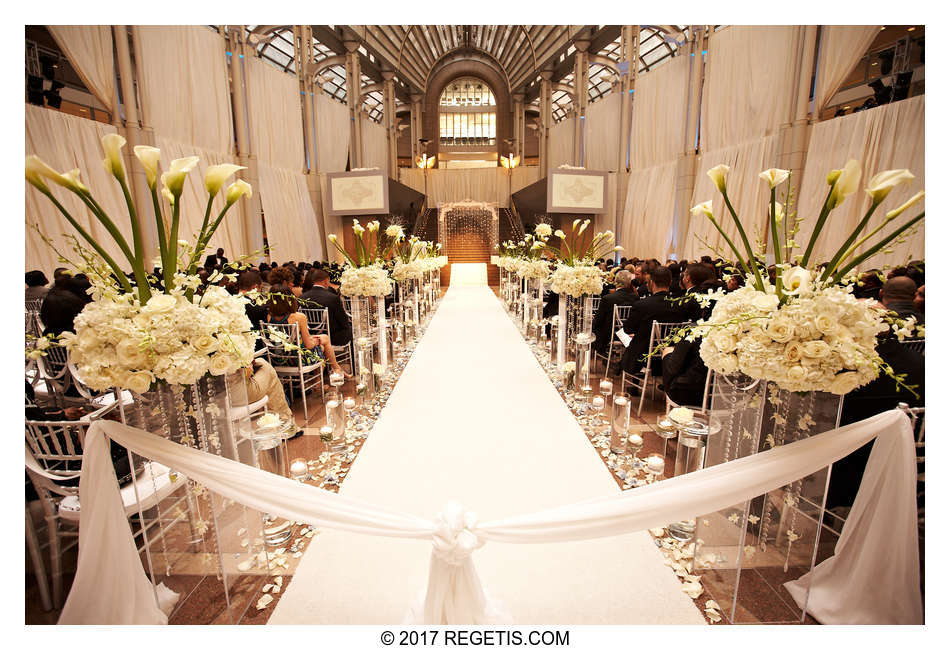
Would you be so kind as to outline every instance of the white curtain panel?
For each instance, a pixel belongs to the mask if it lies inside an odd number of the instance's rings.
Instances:
[[[272,250],[271,259],[283,261],[308,261],[325,259],[325,245],[320,239],[316,214],[309,195],[306,177],[302,172],[275,167],[262,163],[259,166],[259,187],[267,232],[268,243]]]
[[[157,137],[156,145],[161,151],[161,170],[167,170],[172,160],[196,155],[199,159],[198,165],[189,173],[184,185],[181,201],[179,231],[179,238],[194,243],[202,223],[208,200],[208,195],[204,183],[204,176],[208,167],[219,164],[237,162],[232,156],[190,145],[180,143],[165,137]],[[245,228],[241,214],[240,206],[234,205],[230,210],[209,242],[208,250],[213,251],[220,247],[225,248],[225,255],[232,261],[241,255],[253,252],[246,249]],[[215,218],[225,204],[224,195],[226,187],[238,177],[232,176],[212,204],[211,219]],[[160,197],[160,202],[170,223],[171,211],[164,199]],[[146,211],[150,219],[154,219],[151,206]],[[253,191],[259,191],[258,187],[252,187]],[[198,263],[203,263],[204,257]]]
[[[509,176],[504,168],[493,168],[469,169],[433,169],[428,171],[428,185],[429,205],[468,200],[493,203],[506,204],[508,199]]]
[[[734,25],[711,35],[709,41],[703,90],[701,126],[701,146],[704,151],[713,151],[778,132],[779,125],[789,120],[791,98],[795,88],[794,76],[798,26],[750,26]]]
[[[104,168],[101,161],[104,157],[100,142],[104,135],[117,132],[113,126],[42,107],[26,104],[25,109],[25,153],[37,155],[59,172],[80,168],[82,180],[105,211],[113,220],[131,247],[132,243],[130,222],[127,207],[119,184]],[[25,265],[27,270],[40,269],[52,280],[52,270],[63,265],[58,259],[58,255],[32,229],[31,224],[36,224],[44,234],[52,240],[59,251],[71,259],[76,260],[63,234],[78,234],[49,200],[30,185],[25,183]],[[107,231],[88,210],[79,198],[67,190],[48,182],[54,195],[70,213],[121,267],[128,270],[130,267]],[[89,243],[80,238],[83,245],[89,249]]]
[[[674,223],[676,160],[652,167],[634,170],[630,174],[619,239],[619,244],[624,247],[624,255],[630,257],[666,259],[671,241],[671,231]]]
[[[109,25],[49,25],[48,29],[87,88],[102,104],[105,108],[111,111],[115,100],[115,78],[112,29]]]
[[[573,165],[573,145],[574,123],[573,118],[567,118],[552,127],[549,136],[549,169],[556,169],[562,164]]]
[[[773,135],[739,145],[729,146],[716,151],[702,153],[697,160],[697,173],[690,207],[707,200],[713,199],[713,210],[720,224],[745,258],[746,254],[733,219],[726,208],[721,195],[706,173],[711,168],[723,163],[730,167],[727,179],[727,187],[730,200],[754,249],[754,237],[762,234],[767,223],[768,187],[758,176],[761,171],[775,167],[779,151],[779,135]],[[705,216],[690,216],[684,245],[683,258],[688,259],[698,259],[703,255],[710,255],[715,258],[717,253],[696,237],[701,237],[713,247],[719,247],[724,259],[733,259],[735,255],[710,221]]]
[[[361,134],[363,153],[362,168],[369,168],[375,167],[385,172],[388,170],[388,146],[386,130],[384,126],[376,123],[364,116],[362,120],[362,130]]]
[[[147,117],[157,135],[180,142],[192,143],[199,147],[213,151],[230,152],[233,148],[233,134],[228,76],[224,41],[218,33],[204,26],[146,26],[139,27],[142,78],[139,86]]]
[[[317,130],[317,169],[321,172],[340,172],[346,170],[349,147],[350,121],[347,106],[330,98],[320,91],[314,98],[314,106],[316,114]]]
[[[258,58],[245,59],[251,150],[261,161],[271,165],[297,171],[304,169],[305,161],[302,112],[299,84],[296,76],[279,71]]]
[[[80,484],[81,508],[79,557],[75,580],[59,619],[60,624],[160,624],[168,621],[152,597],[152,588],[132,539],[108,453],[109,437],[142,456],[177,470],[222,497],[280,517],[348,531],[381,536],[429,540],[433,543],[425,605],[410,622],[430,624],[470,624],[498,622],[489,609],[471,554],[487,542],[540,543],[579,541],[634,532],[730,507],[824,468],[870,441],[875,440],[859,492],[832,556],[790,587],[793,596],[801,597],[801,583],[811,582],[808,610],[823,624],[922,624],[917,542],[916,467],[913,433],[907,416],[895,409],[829,432],[737,460],[635,489],[536,512],[483,523],[451,501],[434,521],[386,509],[339,494],[330,493],[217,456],[186,447],[117,422],[97,421],[88,431]]]
[[[686,114],[686,96],[691,58],[687,56],[675,56],[668,62],[653,71],[640,75],[637,79],[633,96],[630,162],[630,169],[646,168],[677,158],[684,149],[684,137]]]
[[[585,121],[586,125],[585,138],[585,167],[590,170],[605,171],[618,171],[618,160],[620,124],[620,92],[611,92],[603,98],[589,106]]]
[[[399,181],[403,184],[421,193],[425,193],[426,189],[425,177],[425,173],[422,169],[416,168],[399,168]]]
[[[880,26],[842,25],[822,25],[821,30],[818,69],[815,95],[817,112],[824,108],[830,101],[844,81],[867,51],[880,30]]]
[[[512,193],[516,192],[538,181],[541,176],[541,172],[540,167],[534,166],[521,166],[514,169],[512,173]]]
[[[831,169],[841,169],[849,159],[856,159],[862,167],[861,187],[831,214],[818,240],[812,260],[816,263],[829,260],[863,217],[871,202],[863,190],[874,175],[884,170],[908,168],[916,177],[912,182],[896,187],[877,211],[868,227],[868,231],[879,224],[887,211],[900,205],[914,194],[925,188],[925,95],[817,123],[812,129],[798,204],[798,215],[804,218],[797,240],[802,247],[806,246],[828,191],[826,176]],[[910,259],[923,259],[925,251],[924,229],[922,227],[904,243],[891,246],[892,252],[879,254],[862,265],[863,269],[903,264]],[[902,215],[895,225],[923,211],[925,202],[921,201]],[[882,233],[890,233],[894,228],[886,228]]]

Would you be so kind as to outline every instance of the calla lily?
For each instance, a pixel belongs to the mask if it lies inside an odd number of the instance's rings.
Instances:
[[[920,191],[902,205],[886,213],[886,219],[889,220],[894,219],[910,207],[924,198],[925,191]]]
[[[584,222],[578,231],[578,235],[584,232],[585,229],[589,226],[590,222],[590,220],[589,219],[584,221]]]
[[[696,205],[690,209],[691,215],[695,216],[704,215],[710,218],[713,218],[712,205],[712,199],[707,201],[703,202]]]
[[[162,195],[163,195],[172,207],[175,203],[175,197],[167,187],[163,187],[161,191]]]
[[[726,191],[726,177],[730,169],[727,165],[721,164],[707,171],[707,174],[721,192]]]
[[[842,172],[842,170],[838,169],[836,170],[831,170],[826,177],[826,182],[829,186],[833,186],[836,183]]]
[[[337,240],[337,235],[332,233],[328,235],[328,239],[333,243],[335,243]]]
[[[238,171],[242,169],[246,169],[246,167],[228,163],[214,165],[209,167],[205,174],[204,182],[209,195],[215,196],[219,192],[225,181]]]
[[[580,219],[576,219],[573,221],[572,228],[576,229],[577,225],[579,224],[581,220]]]
[[[103,161],[105,169],[119,180],[125,182],[125,172],[121,152],[122,147],[126,145],[126,139],[117,133],[109,133],[101,139],[102,148],[107,157]]]
[[[833,190],[829,199],[832,208],[836,207],[842,203],[846,197],[857,191],[862,172],[860,166],[856,160],[852,159],[847,162],[835,181]]]
[[[228,187],[226,194],[226,202],[228,206],[234,203],[244,196],[251,198],[253,194],[251,185],[245,181],[240,179],[237,180]]]
[[[39,181],[41,177],[45,177],[59,185],[75,191],[88,191],[85,185],[82,184],[79,179],[80,173],[79,169],[74,169],[68,172],[60,173],[56,171],[35,155],[31,155],[26,158],[26,170],[27,178],[37,189],[43,189],[34,181]]]
[[[769,184],[770,188],[774,188],[784,182],[790,176],[790,171],[781,169],[771,168],[761,172],[758,176]]]
[[[367,226],[367,227],[370,232],[374,232],[378,230],[381,224],[377,221],[371,221]]]
[[[164,186],[175,196],[180,196],[183,188],[183,184],[186,176],[197,164],[199,160],[197,156],[175,159],[171,162],[169,171],[165,172],[161,175],[161,179]]]
[[[158,176],[158,165],[160,160],[161,152],[159,148],[143,145],[136,145],[133,150],[135,155],[145,170],[147,182],[150,188],[154,189]]]
[[[794,295],[799,293],[810,285],[812,277],[809,270],[797,266],[785,271],[782,275],[782,279],[783,289],[786,294]]]
[[[866,191],[877,204],[885,199],[891,190],[899,184],[904,182],[908,182],[916,177],[908,169],[900,169],[898,170],[890,170],[879,173],[872,178]]]
[[[775,203],[775,218],[777,223],[779,223],[784,219],[785,215],[783,205],[779,203]]]
[[[80,170],[77,168],[59,175],[59,181],[54,180],[63,186],[75,191],[84,192],[88,192],[88,188],[79,180],[80,174]]]
[[[555,231],[554,235],[559,238],[564,239],[566,238],[566,234],[561,230],[559,229]]]
[[[51,177],[58,174],[37,156],[31,155],[26,157],[25,166],[25,174],[26,180],[39,190],[45,193],[49,193],[49,189],[47,183],[43,180],[43,176]]]

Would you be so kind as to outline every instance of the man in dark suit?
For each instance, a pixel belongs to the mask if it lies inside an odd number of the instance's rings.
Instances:
[[[260,273],[257,270],[251,269],[241,273],[238,277],[237,285],[239,293],[242,295],[253,291],[261,291],[262,281]],[[267,320],[268,310],[266,304],[257,304],[253,302],[248,302],[245,306],[246,314],[251,322],[252,329],[259,332],[261,329],[261,323]],[[265,347],[264,341],[260,338],[257,338],[254,349],[259,350]]]
[[[906,276],[895,276],[885,282],[880,291],[880,300],[888,310],[895,312],[899,318],[904,319],[915,317],[918,324],[924,324],[924,315],[917,310],[914,303],[917,287],[913,280]]]
[[[310,301],[328,309],[329,327],[330,340],[335,347],[348,344],[352,338],[352,330],[350,318],[345,312],[341,297],[329,289],[330,277],[326,270],[314,268],[309,271],[305,282],[312,285],[310,289],[302,294],[301,299],[303,305],[307,307],[316,306],[302,301]]]
[[[719,285],[713,270],[704,264],[689,264],[681,277],[681,284],[685,292],[685,296],[690,299],[681,302],[681,308],[684,315],[683,320],[697,321],[702,318],[708,318],[712,308],[703,309],[695,298],[694,294],[705,294],[709,291],[718,289]]]
[[[653,322],[680,322],[686,320],[683,308],[670,298],[669,291],[671,280],[671,273],[665,266],[655,266],[647,273],[646,284],[652,294],[633,303],[630,315],[624,323],[624,331],[633,338],[624,352],[621,362],[621,368],[629,374],[637,374],[644,366],[644,357],[649,351],[650,336]],[[657,375],[662,373],[658,354],[655,360],[655,368]]]
[[[614,306],[634,304],[639,298],[635,290],[631,286],[632,276],[630,272],[624,270],[616,273],[615,277],[616,291],[603,296],[597,312],[594,316],[592,328],[596,338],[594,345],[594,350],[605,355],[614,335],[613,322]]]
[[[224,248],[218,248],[215,255],[208,255],[204,265],[207,268],[222,267],[228,263],[228,259],[224,256]]]

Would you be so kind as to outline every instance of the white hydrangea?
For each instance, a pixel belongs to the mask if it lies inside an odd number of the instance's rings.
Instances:
[[[860,301],[853,296],[850,287],[822,286],[808,278],[785,305],[780,305],[773,286],[767,286],[764,293],[749,285],[727,294],[720,291],[703,297],[717,301],[709,321],[701,321],[695,332],[705,334],[700,349],[701,358],[713,370],[726,374],[741,372],[750,377],[775,382],[781,389],[800,392],[821,391],[844,394],[870,382],[878,375],[881,360],[875,351],[877,334],[888,329],[881,311],[868,301]]]
[[[357,268],[347,265],[341,276],[340,291],[345,296],[371,296],[380,297],[388,295],[393,292],[393,282],[388,273],[380,264]]]
[[[603,272],[595,266],[582,265],[576,266],[569,266],[560,262],[551,276],[551,290],[556,293],[577,297],[584,295],[591,295],[598,296],[602,293],[603,285],[602,280]]]
[[[398,282],[402,282],[414,279],[419,279],[423,276],[424,270],[422,260],[417,259],[406,263],[397,260],[394,267],[392,275],[394,280]]]
[[[538,260],[520,259],[516,271],[518,276],[523,278],[541,280],[546,280],[550,275],[550,268],[547,260]]]

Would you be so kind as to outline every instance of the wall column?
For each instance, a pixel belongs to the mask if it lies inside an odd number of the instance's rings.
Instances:
[[[398,133],[396,128],[395,109],[395,94],[394,71],[384,69],[382,73],[383,79],[383,107],[384,123],[387,135],[388,154],[387,159],[388,175],[393,178],[398,177],[397,160],[397,143]]]
[[[422,136],[422,120],[423,94],[410,94],[411,104],[410,117],[411,158],[414,166],[417,157],[421,156],[421,152],[418,141]]]
[[[350,118],[350,138],[349,147],[350,169],[362,168],[362,157],[361,120],[360,110],[361,100],[361,75],[358,48],[360,44],[356,41],[344,41],[344,45],[347,51],[345,56],[346,60],[345,73],[346,79],[347,101]]]
[[[585,166],[585,159],[586,113],[589,96],[588,88],[589,84],[589,63],[587,50],[590,44],[588,40],[577,40],[573,43],[576,49],[574,65],[574,93],[573,102],[575,117],[573,148],[573,165],[578,166]]]
[[[621,62],[620,83],[620,121],[619,125],[620,143],[618,148],[617,205],[615,213],[614,231],[618,239],[622,230],[623,215],[629,178],[632,118],[635,84],[639,66],[639,26],[623,25],[621,33],[621,45],[620,58]]]
[[[525,124],[524,101],[524,93],[517,93],[513,95],[514,116],[513,123],[513,154],[521,158],[523,163],[524,156]]]
[[[144,170],[134,155],[134,146],[151,144],[146,138],[139,123],[139,114],[133,79],[133,69],[129,47],[128,26],[124,25],[113,26],[113,37],[115,41],[119,75],[125,112],[125,135],[127,142],[124,152],[131,193],[138,218],[137,236],[141,242],[146,261],[146,271],[150,272],[152,267],[150,260],[157,256],[158,246],[157,227],[155,223],[150,190],[148,186]]]
[[[549,150],[550,132],[552,124],[552,83],[553,69],[549,66],[541,70],[540,74],[542,78],[540,90],[540,117],[539,140],[539,158],[542,175],[546,176],[551,163]]]

